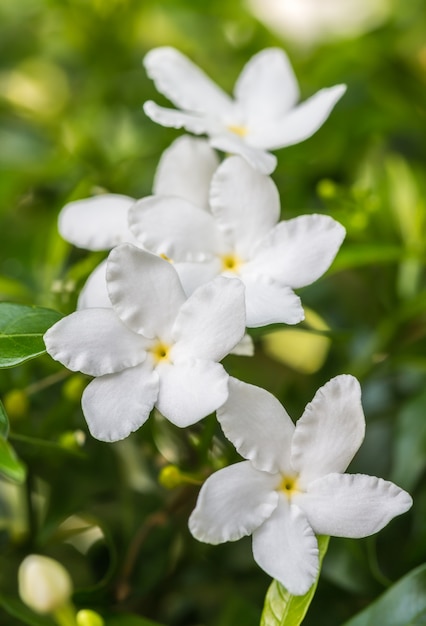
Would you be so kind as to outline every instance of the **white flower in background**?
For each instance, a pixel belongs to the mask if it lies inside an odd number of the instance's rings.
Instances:
[[[108,250],[121,243],[127,242],[138,245],[128,226],[128,210],[136,200],[128,196],[116,194],[103,194],[97,196],[72,202],[64,206],[58,217],[58,228],[62,237],[77,247],[95,251]],[[182,197],[198,206],[208,208],[208,192],[212,176],[219,163],[218,156],[205,140],[183,136],[174,141],[162,155],[156,171],[153,188],[153,192],[156,196],[165,194]],[[79,297],[78,308],[99,307],[111,307],[106,288],[106,260],[98,266],[89,277]]]
[[[152,120],[164,126],[185,129],[196,134],[208,134],[212,146],[227,153],[242,155],[253,167],[268,175],[276,168],[276,157],[267,151],[299,143],[314,134],[321,126],[345,91],[346,87],[341,85],[323,89],[298,106],[299,88],[288,58],[282,50],[275,48],[266,49],[257,54],[247,63],[236,82],[233,99],[229,96],[183,54],[171,47],[159,47],[148,52],[143,61],[148,75],[154,82],[159,92],[163,94],[182,111],[161,107],[151,101],[145,103],[144,110]]]
[[[252,533],[254,558],[261,568],[284,585],[293,595],[302,595],[307,592],[317,576],[319,566],[316,534],[353,538],[366,537],[380,530],[394,517],[407,511],[413,505],[410,495],[390,482],[363,474],[343,474],[364,439],[365,423],[358,380],[348,375],[342,375],[331,380],[318,391],[295,426],[281,404],[266,390],[229,378],[229,399],[216,413],[226,436],[247,460],[220,470],[209,477],[201,489],[196,507],[189,520],[190,531],[198,540],[213,544],[237,540]]]
[[[86,388],[82,397],[82,408],[92,436],[108,442],[123,439],[143,424],[154,406],[170,421],[181,427],[197,422],[225,402],[228,392],[228,376],[219,361],[241,340],[245,329],[244,288],[240,281],[220,278],[200,287],[187,299],[175,270],[169,262],[129,244],[123,244],[111,250],[107,265],[107,282],[112,308],[91,308],[78,311],[64,318],[47,331],[44,337],[47,353],[70,369],[96,377]]]
[[[276,322],[297,323],[303,319],[304,315],[300,300],[292,290],[310,284],[319,278],[330,266],[345,236],[345,229],[328,215],[306,215],[278,223],[280,212],[279,194],[271,178],[255,170],[241,157],[235,156],[225,160],[214,173],[210,191],[210,211],[204,211],[182,198],[151,196],[136,203],[129,209],[129,224],[133,233],[144,247],[159,255],[164,255],[176,262],[176,268],[187,293],[219,274],[229,277],[237,277],[245,284],[247,326],[254,327]],[[198,273],[192,269],[198,265]]]
[[[34,611],[40,614],[46,614],[53,613],[69,602],[73,591],[73,587],[71,579],[66,569],[57,561],[51,558],[39,555],[33,554],[26,557],[22,562],[19,568],[18,575],[19,594],[23,602]]]

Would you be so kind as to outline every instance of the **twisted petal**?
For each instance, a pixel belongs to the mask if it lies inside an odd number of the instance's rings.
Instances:
[[[157,398],[159,385],[158,375],[147,362],[136,367],[125,370],[121,372],[100,377],[93,380],[86,388],[82,397],[82,404],[83,412],[92,436],[102,441],[116,441],[124,438],[137,429],[147,420]]]
[[[285,410],[275,397],[264,389],[245,383],[231,377],[228,384],[229,394],[227,401],[217,410],[217,418],[227,438],[233,443],[240,455],[251,461],[256,469],[268,472],[291,472],[290,459],[291,440],[294,432],[294,425]]]
[[[173,359],[201,358],[206,360],[219,361],[231,351],[243,337],[245,330],[245,316],[244,285],[239,279],[232,279],[219,276],[197,289],[181,307],[175,321],[172,332],[175,343],[173,350]]]
[[[47,331],[44,337],[47,352],[56,360],[60,362],[72,371],[79,371],[92,376],[102,376],[106,374],[114,373],[139,364],[143,362],[146,355],[145,350],[146,342],[143,337],[137,335],[121,322],[112,309],[93,308],[78,311],[67,316],[58,322]]]
[[[278,505],[271,517],[253,532],[253,551],[254,559],[265,572],[278,581],[293,595],[302,595],[307,592],[316,579],[319,567],[319,552],[316,538],[305,516],[299,508],[289,503],[285,496],[280,496]]]
[[[172,47],[159,47],[149,51],[144,58],[144,63],[148,76],[154,81],[156,88],[177,106],[184,110],[201,113],[209,113],[217,115],[227,111],[232,105],[232,99],[224,92],[198,67],[184,55]]]
[[[228,395],[228,376],[221,364],[209,361],[193,360],[189,362],[174,364],[162,364],[156,368],[160,377],[160,388],[156,407],[169,421],[182,428],[197,422],[211,413],[224,403]]]
[[[231,133],[223,134],[223,127],[215,130],[211,125],[210,129],[204,131],[200,130],[198,134],[205,132],[211,135],[210,139],[210,143],[213,147],[226,153],[239,155],[245,159],[253,168],[266,175],[271,174],[275,169],[277,164],[277,160],[275,156],[258,147],[251,145],[243,139]],[[191,130],[187,124],[185,128]]]
[[[129,224],[132,231],[145,248],[159,254],[164,254],[174,261],[194,261],[198,262],[211,259],[213,255],[221,250],[221,235],[211,214],[195,206],[185,199],[171,196],[153,196],[137,201],[129,212]]]
[[[292,464],[295,470],[300,473],[300,479],[305,486],[312,480],[333,472],[344,472],[363,441],[365,430],[365,420],[361,403],[361,390],[357,379],[349,375],[342,375],[334,378],[318,390],[312,402],[308,404],[302,416],[297,422],[292,447]]]
[[[225,160],[217,170],[212,180],[210,199],[211,210],[219,226],[234,249],[236,253],[244,259],[249,259],[254,247],[277,223],[280,213],[279,195],[276,187],[271,178],[255,170],[241,157],[235,156]]]
[[[89,308],[109,308],[112,306],[108,295],[106,279],[106,270],[107,264],[106,260],[98,265],[89,276],[84,285],[79,295],[77,307],[79,310]]]
[[[152,101],[146,101],[143,106],[145,114],[153,121],[165,127],[179,128],[183,128],[198,135],[217,131],[221,126],[217,121],[206,116],[178,111],[178,110],[166,108],[158,105]]]
[[[168,333],[179,309],[186,298],[177,274],[172,265],[163,259],[129,244],[124,244],[113,249],[108,257],[107,272],[107,284],[111,303],[121,320],[133,330],[149,338],[160,337],[165,341],[169,340]]]
[[[257,271],[293,288],[303,287],[317,280],[330,266],[345,236],[345,228],[329,216],[313,214],[302,216],[277,224],[263,240],[257,249],[252,262]]]
[[[274,120],[270,124],[266,119],[264,125],[256,127],[253,139],[254,144],[264,149],[273,150],[296,144],[312,136],[324,123],[337,102],[346,91],[346,85],[338,85],[323,89],[307,100],[282,116],[281,120]]]
[[[300,298],[288,287],[278,283],[268,278],[269,277],[247,274],[243,274],[241,277],[245,285],[246,291],[246,313],[247,319],[246,323],[247,327],[257,327],[280,322],[291,324],[295,324],[304,319],[304,313],[300,302]]]
[[[154,181],[153,192],[156,195],[178,196],[187,200],[198,207],[208,210],[208,197],[210,184],[212,176],[219,164],[219,160],[216,153],[205,140],[193,138],[185,135],[175,140],[171,145],[162,155],[157,168]]]
[[[250,534],[270,517],[277,505],[278,494],[273,488],[276,477],[268,473],[256,471],[249,462],[245,461],[227,467],[218,471],[209,477],[201,488],[196,507],[189,519],[189,528],[195,538],[206,543],[217,544],[228,541],[234,541]]]
[[[285,53],[277,48],[268,48],[253,56],[243,69],[237,81],[234,92],[238,103],[242,110],[246,113],[248,125],[254,124],[258,119],[263,120],[267,119],[275,120],[292,108],[299,98],[299,91],[297,81],[289,61]]]
[[[78,247],[93,250],[108,250],[121,242],[134,240],[128,229],[127,214],[129,208],[135,200],[127,196],[115,194],[106,194],[69,203],[61,211],[58,217],[58,229],[63,238]]]
[[[412,500],[409,494],[392,483],[379,478],[358,474],[354,475],[346,474],[330,474],[313,482],[309,485],[306,493],[295,494],[293,501],[304,511],[315,533],[352,538],[359,538],[368,536],[377,532],[385,526],[396,516],[406,512],[412,505]]]

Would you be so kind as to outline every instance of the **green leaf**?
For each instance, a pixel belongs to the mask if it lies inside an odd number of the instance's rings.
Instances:
[[[18,459],[14,450],[10,444],[4,439],[0,439],[0,474],[1,474],[14,481],[20,483],[24,482],[26,477],[26,469],[23,463]]]
[[[9,432],[9,420],[3,405],[1,401],[0,402],[0,437],[7,439]]]
[[[42,616],[35,613],[24,605],[22,602],[16,599],[7,597],[4,595],[0,595],[0,606],[9,614],[19,620],[21,624],[26,624],[30,626],[54,626],[54,622],[48,617]]]
[[[411,572],[395,584],[375,601],[355,617],[346,622],[343,626],[376,626],[381,623],[387,626],[410,626],[426,624],[426,565],[422,565]]]
[[[127,614],[118,615],[105,619],[105,626],[163,626],[157,622],[152,621],[148,619],[135,615]]]
[[[47,329],[61,318],[61,314],[55,311],[39,307],[27,306],[11,303],[0,303],[0,368],[13,367],[46,352],[43,340],[43,336]]]
[[[339,252],[331,268],[330,273],[362,266],[376,264],[384,264],[399,261],[403,258],[406,253],[402,247],[398,246],[381,243],[380,245],[374,244],[347,244]]]
[[[293,596],[278,582],[275,579],[270,586],[266,595],[264,607],[261,618],[260,626],[299,626],[304,618],[315,593],[319,577],[319,573],[317,579],[306,594],[302,596]],[[318,540],[320,567],[328,546],[329,536],[319,536]]]

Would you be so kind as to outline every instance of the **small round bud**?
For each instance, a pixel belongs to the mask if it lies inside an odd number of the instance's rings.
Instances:
[[[28,413],[29,407],[29,402],[27,394],[23,390],[17,389],[12,389],[4,396],[3,401],[4,406],[7,413],[11,419],[19,419],[24,417]]]
[[[23,602],[33,610],[40,614],[47,614],[52,613],[62,606],[69,602],[73,590],[72,581],[66,569],[57,561],[51,558],[34,554],[29,556],[24,559],[20,566],[18,574],[19,593]]]
[[[77,626],[104,626],[104,620],[99,614],[92,610],[84,609],[77,612],[76,619]]]
[[[324,199],[331,199],[336,197],[337,193],[337,187],[333,180],[327,179],[323,179],[318,182],[317,188],[317,192],[320,197]]]
[[[80,402],[83,391],[87,384],[86,378],[79,374],[75,374],[68,378],[63,385],[62,390],[63,394],[68,401],[75,402]]]
[[[183,484],[185,481],[178,467],[174,465],[168,465],[161,469],[158,480],[160,484],[164,487],[168,489],[173,489]]]

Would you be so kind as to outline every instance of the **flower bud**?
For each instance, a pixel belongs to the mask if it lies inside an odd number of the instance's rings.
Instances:
[[[77,626],[104,626],[104,620],[99,614],[92,610],[87,609],[83,609],[77,612],[76,618]]]
[[[71,578],[63,566],[55,560],[48,557],[33,554],[26,557],[20,566],[18,574],[19,593],[23,602],[36,612],[40,614],[48,614],[54,612],[60,607],[68,603],[73,590]]]

